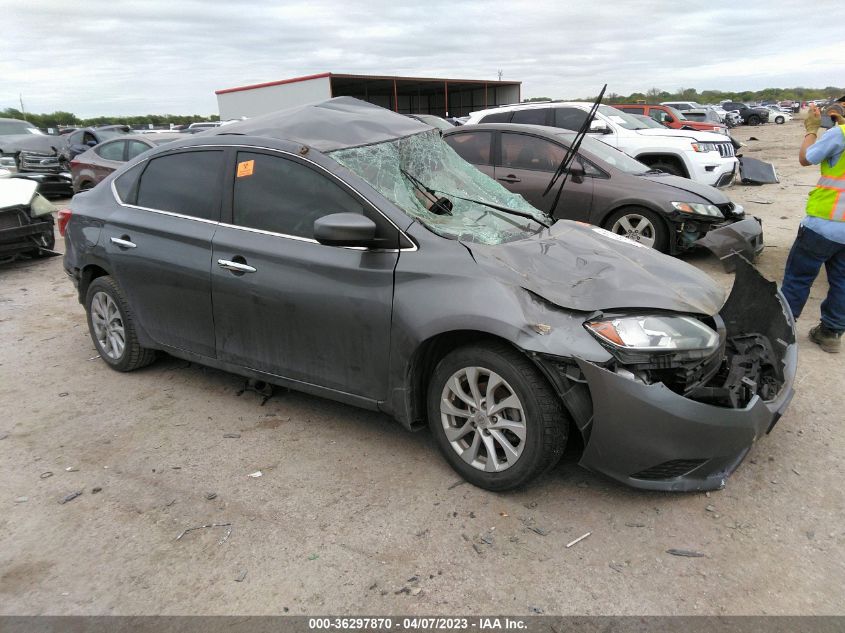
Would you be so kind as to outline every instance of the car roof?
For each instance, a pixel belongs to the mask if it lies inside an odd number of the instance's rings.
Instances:
[[[201,139],[216,137],[242,135],[292,141],[325,152],[385,142],[433,130],[431,126],[409,117],[351,97],[338,97],[321,102],[303,105],[210,129],[197,135]]]

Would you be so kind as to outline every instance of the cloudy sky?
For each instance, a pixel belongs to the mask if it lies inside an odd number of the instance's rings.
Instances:
[[[26,110],[34,112],[70,111],[80,116],[159,113],[217,114],[216,89],[324,72],[495,79],[500,68],[504,79],[523,81],[522,96],[579,97],[594,95],[606,81],[610,92],[625,94],[654,87],[672,91],[681,88],[741,90],[777,87],[845,85],[842,2],[765,0],[685,2],[676,0],[577,2],[569,0],[488,2],[472,1],[386,2],[251,0],[236,1],[198,0],[0,0],[0,108],[17,107],[22,93]]]

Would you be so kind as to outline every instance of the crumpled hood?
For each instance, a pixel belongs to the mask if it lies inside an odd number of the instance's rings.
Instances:
[[[724,204],[730,202],[729,198],[719,190],[714,187],[694,181],[690,179],[668,174],[645,174],[639,177],[644,179],[680,190],[678,195],[682,195],[681,192],[689,192],[715,205]],[[684,202],[697,202],[693,200],[679,198],[675,201]]]
[[[0,183],[0,211],[21,206],[28,206],[36,192],[38,184],[32,181],[18,178],[4,178]]]
[[[724,304],[725,293],[709,276],[690,265],[648,248],[640,246],[597,227],[563,220],[533,238],[492,246],[466,243],[478,264],[489,274],[504,282],[522,287],[561,307],[581,311],[616,309],[655,309],[709,315],[715,315]]]
[[[42,152],[49,154],[57,153],[66,143],[66,139],[63,137],[47,135],[24,134],[22,135],[8,135],[0,136],[0,151],[7,153],[13,153],[22,150],[28,150]]]

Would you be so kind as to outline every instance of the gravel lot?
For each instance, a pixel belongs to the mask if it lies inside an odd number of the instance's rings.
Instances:
[[[771,435],[757,444],[723,491],[703,495],[636,492],[578,468],[572,453],[554,471],[524,491],[496,495],[461,483],[440,457],[428,432],[410,434],[386,417],[296,393],[278,393],[262,406],[259,394],[241,391],[243,379],[167,357],[134,374],[116,374],[97,358],[73,286],[64,274],[60,257],[0,266],[0,614],[484,614],[841,614],[845,603],[845,522],[842,358],[825,354],[806,339],[828,285],[821,276],[798,328],[801,344],[796,398]],[[745,154],[776,163],[782,184],[728,189],[730,197],[764,220],[767,246],[758,266],[767,277],[779,281],[816,169],[799,167],[796,156],[803,130],[801,120],[785,124],[737,128],[735,137],[748,143]],[[669,556],[669,548],[699,551],[703,558]],[[719,274],[705,257],[694,254],[688,261]],[[183,529],[215,523],[232,525],[192,531],[176,541]],[[76,490],[84,494],[64,505],[58,501]],[[589,531],[592,535],[568,549],[564,545]]]

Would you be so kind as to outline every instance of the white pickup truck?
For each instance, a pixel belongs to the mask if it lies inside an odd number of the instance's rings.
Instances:
[[[713,186],[720,187],[730,185],[737,171],[738,164],[733,143],[723,135],[707,132],[651,128],[633,116],[609,106],[600,105],[590,127],[590,133],[600,140],[621,150],[653,168]],[[519,104],[499,107],[471,113],[466,125],[481,123],[517,123],[552,126],[570,130],[579,130],[593,104],[584,102],[542,102],[533,104]]]

